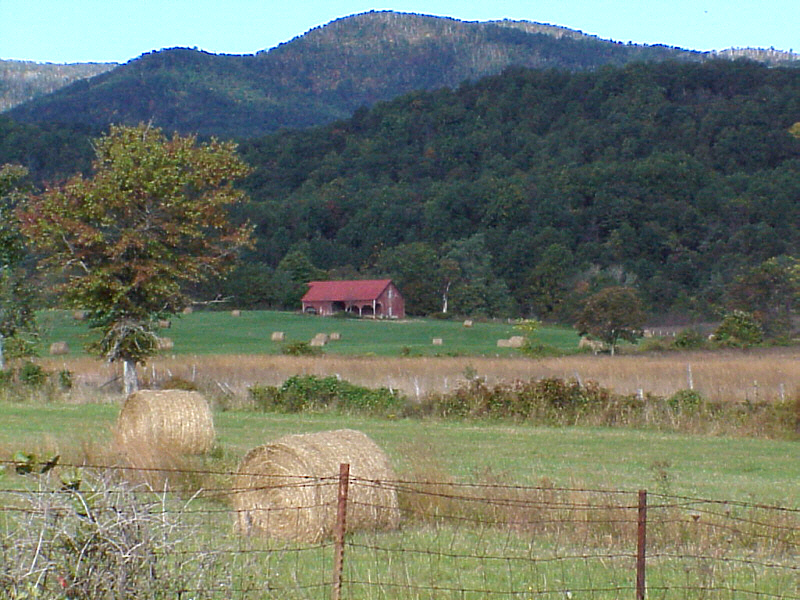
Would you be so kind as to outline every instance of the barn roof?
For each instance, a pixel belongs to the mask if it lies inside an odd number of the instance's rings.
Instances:
[[[308,283],[309,289],[302,298],[302,302],[339,301],[354,301],[365,300],[370,301],[378,298],[392,282],[389,278],[379,280],[322,281],[313,281]]]

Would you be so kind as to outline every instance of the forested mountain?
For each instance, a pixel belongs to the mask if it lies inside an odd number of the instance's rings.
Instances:
[[[169,131],[242,138],[256,136],[283,128],[307,127],[350,116],[356,108],[415,90],[457,86],[465,80],[475,80],[513,65],[538,68],[591,69],[606,64],[669,59],[701,60],[709,55],[675,48],[614,43],[558,27],[510,21],[484,23],[392,12],[372,12],[339,19],[268,51],[252,55],[215,55],[189,49],[173,49],[147,54],[103,75],[73,84],[50,95],[16,107],[8,113],[17,121],[32,123],[78,123],[101,129],[112,123],[134,124],[149,121]]]
[[[39,63],[27,61],[0,60],[0,112],[34,98],[51,93],[77,80],[89,78],[117,67],[116,63],[87,63],[65,64]]]
[[[240,151],[257,170],[248,183],[252,201],[245,214],[257,225],[258,247],[231,286],[232,293],[274,303],[294,271],[299,281],[317,268],[344,275],[392,275],[413,297],[412,311],[440,310],[442,289],[452,283],[451,310],[469,313],[503,314],[508,311],[562,319],[583,293],[609,282],[635,284],[655,310],[707,314],[722,302],[725,286],[744,268],[781,254],[797,255],[800,246],[800,142],[788,132],[800,118],[800,69],[770,68],[746,61],[717,61],[702,63],[635,64],[586,72],[515,69],[452,89],[416,93],[357,112],[353,118],[316,129],[282,133],[244,143]]]
[[[615,44],[565,29],[520,22],[475,23],[387,12],[363,14],[338,20],[267,52],[249,56],[219,56],[182,48],[156,52],[0,115],[0,164],[13,161],[29,168],[36,184],[87,169],[92,155],[90,140],[109,124],[150,121],[166,130],[239,138],[243,156],[256,170],[245,184],[252,200],[237,217],[255,223],[258,244],[232,279],[197,293],[232,295],[238,304],[294,307],[306,281],[322,277],[393,277],[402,289],[412,315],[448,310],[461,314],[526,315],[565,320],[588,293],[610,283],[635,285],[654,311],[708,316],[724,303],[735,276],[771,257],[800,254],[800,141],[788,131],[800,127],[800,67],[768,66],[745,60],[710,60],[708,55],[678,49]],[[764,50],[757,58],[775,63],[791,56]]]

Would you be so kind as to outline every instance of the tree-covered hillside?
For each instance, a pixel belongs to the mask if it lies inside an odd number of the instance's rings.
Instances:
[[[278,303],[281,289],[318,268],[342,275],[390,275],[412,292],[412,311],[441,310],[443,289],[451,292],[451,311],[497,314],[509,311],[563,319],[583,295],[607,283],[635,284],[654,310],[709,313],[724,300],[725,288],[742,269],[778,255],[797,255],[800,247],[800,141],[788,132],[800,118],[800,69],[769,68],[747,61],[705,63],[637,64],[588,72],[516,69],[453,89],[416,93],[357,112],[352,119],[303,132],[286,132],[243,144],[241,151],[256,170],[248,185],[252,200],[246,215],[257,224],[258,248],[230,288],[255,300]]]
[[[0,60],[0,112],[36,97],[51,93],[77,80],[89,78],[112,69],[119,65],[113,63],[87,63],[65,64],[39,63],[28,61]]]
[[[461,82],[494,74],[511,65],[540,68],[591,69],[606,64],[620,65],[632,61],[676,59],[701,60],[707,55],[675,48],[618,44],[559,28],[509,21],[482,23],[394,12],[372,12],[339,19],[268,51],[252,55],[215,55],[185,48],[149,53],[101,76],[75,83],[54,93],[16,107],[8,112],[15,120],[28,123],[78,123],[102,130],[111,123],[132,125],[150,121],[168,131],[232,138],[254,137],[286,127],[297,128],[326,123],[350,116],[356,108],[416,90],[458,86]]]

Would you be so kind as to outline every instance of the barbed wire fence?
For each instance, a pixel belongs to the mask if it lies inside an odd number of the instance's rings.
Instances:
[[[279,482],[266,480],[261,490],[267,499],[276,485],[317,489],[319,504],[271,507],[268,502],[247,510],[267,511],[273,519],[307,521],[309,511],[322,515],[318,539],[242,532],[233,497],[247,491],[234,486],[236,473],[207,470],[155,470],[61,465],[47,472],[0,478],[0,598],[232,598],[387,599],[490,598],[519,600],[532,598],[800,599],[800,509],[648,492],[440,481],[381,481],[352,477],[344,465],[339,474],[324,478],[283,476]],[[351,519],[359,511],[398,511],[392,526],[370,527]],[[386,494],[359,493],[371,489],[390,490],[398,500],[390,505],[370,506],[368,498],[386,498]],[[13,473],[17,465],[7,461],[6,470]]]

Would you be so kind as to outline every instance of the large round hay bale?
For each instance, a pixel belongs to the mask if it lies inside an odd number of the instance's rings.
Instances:
[[[339,466],[343,463],[350,464],[350,479],[346,522],[348,531],[370,529],[390,529],[399,526],[399,513],[395,474],[386,455],[370,438],[361,432],[347,429],[310,434],[287,435],[271,443],[252,449],[240,462],[232,496],[237,529],[243,533],[260,534],[275,538],[313,543],[329,537],[334,529],[337,511]]]
[[[209,404],[199,392],[180,390],[140,390],[128,396],[118,417],[115,430],[116,441],[123,447],[134,448],[145,445],[183,454],[202,454],[211,450],[215,437],[213,420]]]

